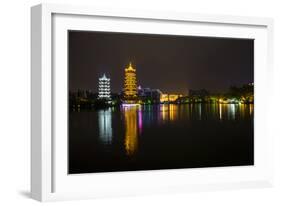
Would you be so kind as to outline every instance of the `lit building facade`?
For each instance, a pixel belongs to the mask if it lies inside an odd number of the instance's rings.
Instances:
[[[99,79],[99,83],[98,94],[98,98],[101,99],[105,99],[109,100],[111,98],[110,83],[110,78],[107,78],[105,74],[100,78]]]
[[[126,68],[125,69],[124,87],[124,102],[129,104],[133,104],[137,102],[137,92],[138,94],[137,86],[136,69],[134,68],[133,67],[131,63],[130,63],[128,67]]]
[[[181,94],[161,94],[160,98],[160,102],[163,103],[167,103],[174,102],[179,98],[183,97],[183,95]]]
[[[160,103],[160,98],[162,94],[162,92],[158,89],[143,88],[142,89],[140,85],[138,88],[138,96],[140,100],[144,103],[150,102],[151,103],[156,104]]]

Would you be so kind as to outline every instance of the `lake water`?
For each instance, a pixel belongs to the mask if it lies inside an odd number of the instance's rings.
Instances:
[[[182,105],[166,104],[164,105],[152,105],[128,107],[109,108],[104,110],[72,112],[69,113],[69,146],[68,144],[69,170],[69,174],[82,173],[144,170],[187,168],[229,166],[254,165],[254,130],[253,117],[254,105],[250,104],[246,105],[242,104],[186,104]]]

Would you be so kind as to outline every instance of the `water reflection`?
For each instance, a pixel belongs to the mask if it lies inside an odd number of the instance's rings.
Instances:
[[[230,104],[230,109],[228,110],[229,112],[229,119],[235,120],[233,119],[235,119],[236,111],[236,106],[239,106],[236,104]]]
[[[169,120],[173,121],[173,119],[174,121],[176,117],[175,113],[176,113],[175,109],[175,105],[171,104],[169,106]]]
[[[144,127],[149,125],[166,123],[175,121],[180,120],[237,120],[246,118],[250,118],[253,116],[254,106],[253,104],[191,104],[177,105],[175,104],[163,104],[159,105],[147,105],[135,107],[125,108],[127,109],[122,111],[125,113],[134,111],[137,119],[136,123],[140,134]]]
[[[198,115],[199,113],[198,117],[199,115],[199,120],[201,120],[202,116],[202,104],[200,104],[202,103],[198,104]]]
[[[219,105],[219,118],[221,121],[222,117],[222,106],[224,105],[220,104]]]
[[[219,104],[219,114],[220,120],[237,120],[241,119],[250,118],[253,116],[254,105],[252,104]]]
[[[253,104],[251,104],[249,105],[250,115],[252,115],[254,110]]]
[[[160,105],[150,105],[126,107],[122,107],[120,111],[124,121],[123,122],[125,132],[124,135],[124,146],[127,156],[133,156],[138,151],[138,139],[147,128],[159,125],[171,124],[180,121],[228,121],[232,121],[252,118],[254,109],[254,105],[250,104],[249,105],[243,104],[187,104],[183,105],[169,104],[162,104]],[[112,110],[109,109],[99,112],[99,118],[100,138],[107,144],[111,144],[112,138],[112,133],[111,116]]]
[[[93,111],[71,112],[69,120],[69,173],[136,170],[151,169],[167,169],[167,165],[171,168],[183,168],[198,167],[199,161],[202,166],[218,166],[249,165],[253,165],[254,133],[254,126],[253,122],[254,110],[254,105],[248,104],[164,104],[158,105],[151,105],[123,108],[125,107],[118,107],[101,110]]]
[[[124,142],[126,154],[129,156],[132,156],[137,151],[138,143],[138,138],[137,129],[138,127],[141,132],[142,126],[142,121],[141,108],[139,108],[135,106],[131,107],[126,107],[122,110],[124,114],[125,124],[125,137]],[[139,124],[137,124],[137,116],[140,118],[139,119]],[[137,110],[138,112],[138,116],[137,114]]]
[[[111,144],[112,142],[112,109],[110,108],[108,109],[99,111],[98,113],[99,131],[99,136],[101,140],[104,144]]]
[[[143,123],[142,116],[142,112],[141,108],[139,108],[138,113],[138,125],[139,133],[141,134],[142,133]]]
[[[165,104],[164,105],[160,105],[160,115],[162,113],[161,117],[162,115],[162,119],[163,121],[168,120],[168,115],[169,105]]]

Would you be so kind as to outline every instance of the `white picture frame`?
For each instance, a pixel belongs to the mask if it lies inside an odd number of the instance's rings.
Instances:
[[[217,189],[230,189],[256,187],[267,187],[273,185],[273,134],[268,130],[269,119],[266,108],[270,107],[270,102],[261,97],[267,96],[267,100],[272,97],[266,92],[272,88],[273,66],[273,20],[268,18],[209,15],[182,13],[163,13],[148,11],[127,10],[50,4],[41,4],[31,8],[31,77],[32,81],[31,88],[31,126],[31,197],[37,200],[45,201],[76,199],[155,193],[165,193],[184,191],[207,191]],[[190,32],[188,26],[192,28],[193,35],[228,37],[256,38],[255,53],[255,165],[250,167],[228,167],[193,169],[162,170],[156,171],[125,172],[77,175],[68,175],[66,171],[67,159],[65,147],[67,133],[59,123],[66,121],[66,109],[61,110],[56,108],[64,108],[67,89],[66,84],[66,47],[65,34],[68,29],[92,30],[96,28],[103,31],[128,31],[150,33],[168,33],[166,25],[172,26],[172,34]],[[119,27],[115,25],[116,21],[120,23]],[[139,25],[134,27],[130,24]]]

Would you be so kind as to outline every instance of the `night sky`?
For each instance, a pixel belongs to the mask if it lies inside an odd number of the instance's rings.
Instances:
[[[131,61],[133,65],[137,70],[137,77],[138,85],[155,89],[159,89],[165,93],[180,93],[187,94],[189,89],[206,89],[212,92],[222,92],[227,90],[232,85],[240,86],[247,83],[253,82],[254,76],[254,40],[244,39],[217,38],[185,36],[160,35],[140,34],[97,32],[74,31],[69,31],[68,36],[68,49],[69,54],[68,58],[69,72],[69,88],[72,92],[78,89],[88,89],[97,92],[98,81],[98,77],[104,73],[111,78],[111,88],[112,92],[120,92],[123,86],[124,73],[124,69]]]

